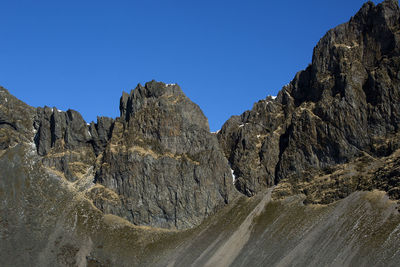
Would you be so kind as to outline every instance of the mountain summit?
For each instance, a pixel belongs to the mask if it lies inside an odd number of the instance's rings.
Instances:
[[[320,40],[314,50],[312,63],[303,71],[298,72],[293,80],[279,92],[277,99],[262,100],[255,104],[252,110],[247,111],[240,116],[234,116],[225,123],[218,135],[221,144],[238,178],[236,186],[239,190],[247,195],[252,196],[266,186],[270,186],[288,179],[297,184],[309,179],[321,170],[326,170],[335,165],[347,163],[359,157],[369,157],[374,158],[389,155],[400,146],[399,132],[400,120],[400,72],[400,40],[399,7],[397,1],[385,1],[376,6],[371,2],[366,3],[350,21],[331,30]],[[363,189],[350,185],[341,196],[347,195],[353,191]],[[392,192],[398,199],[398,189]],[[327,198],[324,202],[332,201]]]
[[[116,118],[98,117],[96,122],[86,123],[78,112],[73,110],[62,111],[54,107],[33,108],[14,97],[0,86],[0,266],[328,266],[400,266],[400,230],[400,9],[397,1],[387,0],[377,5],[368,1],[350,21],[327,32],[315,47],[311,64],[282,89],[276,98],[268,97],[255,103],[252,109],[229,119],[218,133],[210,133],[208,122],[201,109],[186,96],[178,85],[152,81],[123,94],[120,100],[120,116]]]

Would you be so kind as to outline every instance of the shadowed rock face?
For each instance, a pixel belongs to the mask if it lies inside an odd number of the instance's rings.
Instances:
[[[396,209],[396,203],[388,199],[383,191],[357,192],[330,205],[303,205],[304,195],[296,195],[280,200],[271,198],[275,190],[251,198],[241,197],[205,220],[199,226],[189,230],[179,231],[136,226],[119,217],[103,213],[95,207],[76,183],[71,183],[44,167],[35,151],[35,147],[20,144],[8,149],[0,155],[0,256],[0,266],[189,266],[228,266],[328,266],[398,266],[400,262],[400,216]]]
[[[60,172],[70,181],[76,181],[86,173],[90,167],[94,166],[96,158],[96,144],[99,138],[94,132],[86,123],[78,112],[70,109],[66,112],[53,108],[45,107],[43,108],[37,108],[34,121],[34,128],[36,132],[34,139],[37,149],[38,155],[43,156],[42,162],[48,167]],[[97,121],[102,122],[101,118]]]
[[[188,99],[177,85],[167,85],[153,81],[144,86],[140,85],[128,95],[124,93],[120,101],[121,117],[114,124],[110,140],[100,160],[100,166],[96,174],[96,182],[105,186],[105,189],[95,190],[111,190],[121,196],[117,202],[113,196],[108,198],[94,190],[90,192],[96,206],[107,213],[115,214],[135,223],[170,228],[188,228],[198,224],[219,206],[227,203],[234,197],[234,190],[231,173],[227,162],[218,144],[216,137],[209,132],[208,122],[199,107]]]
[[[199,107],[188,99],[178,85],[168,85],[154,81],[139,86],[129,94],[124,93],[121,99],[121,117],[114,119],[99,116],[96,123],[87,124],[78,112],[71,110],[66,112],[47,107],[34,109],[13,97],[5,89],[1,89],[1,111],[0,116],[1,148],[5,149],[22,142],[32,142],[44,166],[70,182],[78,183],[89,176],[97,185],[85,183],[86,194],[101,211],[117,215],[139,225],[182,229],[198,225],[202,220],[235,197],[236,191],[233,185],[231,171],[215,136],[209,132],[208,122]]]
[[[217,137],[209,132],[208,122],[198,106],[189,100],[177,85],[169,85],[153,81],[122,95],[120,102],[121,117],[114,119],[101,117],[88,125],[77,111],[60,111],[55,108],[32,108],[16,98],[0,86],[0,266],[253,266],[326,266],[400,266],[400,230],[399,203],[400,193],[400,96],[400,57],[399,53],[400,13],[397,1],[385,1],[377,6],[368,1],[349,22],[328,32],[314,49],[312,64],[279,92],[277,99],[269,97],[254,104],[253,109],[226,122]],[[237,177],[235,187],[252,198],[237,197],[227,158]]]
[[[4,88],[0,86],[0,149],[4,150],[17,144],[23,142],[30,142],[32,139],[33,124],[34,112],[34,108],[27,105],[13,96]]]
[[[400,120],[400,21],[400,13],[397,1],[385,1],[376,6],[371,2],[366,3],[350,21],[331,30],[322,38],[314,49],[312,62],[307,69],[296,74],[295,78],[280,91],[276,99],[268,98],[255,104],[252,110],[247,111],[240,116],[233,117],[225,123],[218,135],[222,147],[238,178],[236,186],[240,191],[250,196],[268,186],[275,184],[284,178],[292,177],[296,180],[302,180],[315,170],[323,169],[336,164],[347,162],[365,153],[374,157],[387,156],[400,146],[399,132]]]

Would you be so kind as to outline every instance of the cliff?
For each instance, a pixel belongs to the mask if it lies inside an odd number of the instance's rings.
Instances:
[[[270,97],[255,103],[253,109],[244,113],[240,116],[234,116],[224,124],[217,137],[237,177],[236,187],[246,195],[251,196],[266,187],[279,184],[283,179],[293,185],[309,180],[316,175],[328,174],[333,166],[347,163],[361,157],[365,157],[375,159],[392,154],[400,145],[399,131],[400,121],[400,72],[399,42],[400,38],[399,7],[397,1],[385,1],[377,6],[368,1],[350,21],[327,32],[314,49],[312,62],[307,69],[296,74],[295,78],[280,91],[276,99]],[[324,202],[329,202],[364,188],[355,186],[345,190],[338,188],[337,195]],[[398,192],[399,180],[386,189]],[[312,193],[302,190],[304,194]]]
[[[73,110],[63,111],[51,107],[35,108],[22,102],[0,86],[0,266],[246,266],[250,265],[307,266],[373,266],[398,266],[400,262],[400,212],[400,9],[397,1],[387,0],[377,5],[368,1],[350,21],[327,32],[314,49],[311,64],[282,89],[276,98],[268,97],[254,104],[252,109],[229,119],[218,134],[210,133],[207,119],[197,105],[187,98],[178,85],[152,81],[123,94],[120,100],[120,116],[116,118],[98,117],[96,122],[86,123],[80,114]]]

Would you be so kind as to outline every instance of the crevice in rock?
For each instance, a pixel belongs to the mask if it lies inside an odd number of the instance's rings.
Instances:
[[[13,130],[18,131],[18,128],[12,123],[2,120],[0,120],[0,127],[4,125],[11,127]]]
[[[283,154],[288,146],[289,144],[290,136],[292,133],[293,129],[293,125],[291,123],[285,132],[285,133],[280,136],[279,141],[279,159],[276,165],[275,170],[274,185],[278,184],[281,178],[281,172],[280,174],[281,168],[281,162]]]

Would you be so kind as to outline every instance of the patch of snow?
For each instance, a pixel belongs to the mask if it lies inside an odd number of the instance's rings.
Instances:
[[[260,138],[261,135],[257,135],[257,138]]]
[[[355,46],[359,46],[356,44],[355,44],[352,46],[351,46],[344,44],[334,44],[335,47],[342,47],[347,49],[351,49],[355,47]]]
[[[334,46],[338,47],[342,47],[347,49],[351,49],[354,47],[344,44],[337,44]]]
[[[31,140],[28,144],[29,145],[29,149],[27,155],[28,156],[33,156],[37,154],[37,149],[36,144],[34,140],[38,130],[33,127],[32,126],[32,130],[33,136]]]
[[[239,128],[243,127],[244,125],[245,124],[241,124],[240,126],[239,124]]]
[[[29,142],[28,145],[29,145],[28,156],[32,156],[36,155],[37,152],[36,145],[33,141],[31,142]]]
[[[32,148],[33,146],[36,152],[36,145],[34,141],[38,131],[35,127],[32,127],[32,135],[33,133],[32,138],[31,140],[33,140],[29,143]]]
[[[276,99],[277,96],[271,96],[272,99]]]
[[[90,126],[90,123],[86,123],[87,126]]]
[[[91,131],[87,131],[89,136],[92,137],[91,133],[89,132]]]
[[[173,84],[166,84],[166,86],[173,86],[177,84],[175,83],[171,83]]]
[[[235,184],[236,176],[235,178],[234,171],[231,169],[230,168],[232,176],[233,184]]]
[[[8,101],[7,96],[5,99],[6,104]]]
[[[59,108],[53,108],[53,112],[56,111],[60,113],[64,111],[57,109]],[[54,111],[54,109],[55,109],[55,110]]]
[[[217,134],[221,131],[220,130],[216,130],[218,131],[212,132],[210,133]]]

